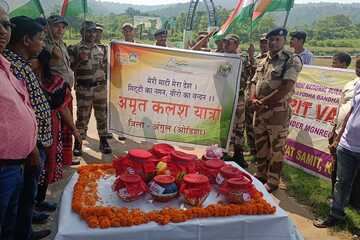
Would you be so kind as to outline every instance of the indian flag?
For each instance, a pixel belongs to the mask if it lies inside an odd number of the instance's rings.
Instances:
[[[253,9],[255,0],[239,0],[228,18],[214,37],[216,39],[220,39],[224,37],[227,33],[231,32],[235,25],[239,26],[245,23],[249,23],[249,19],[251,19]]]
[[[285,11],[289,12],[294,5],[294,0],[257,0],[255,4],[252,16],[252,24],[256,24],[266,12],[281,11]]]
[[[294,4],[294,0],[239,0],[228,18],[214,37],[216,39],[220,39],[230,32],[231,32],[234,27],[235,26],[239,27],[245,24],[253,24],[253,27],[256,27],[256,24],[266,12],[279,11],[290,11]]]
[[[10,0],[12,1],[8,1],[10,17],[19,16],[23,16],[34,17],[32,18],[38,17],[42,15],[43,11],[41,4],[38,0]]]
[[[82,14],[86,14],[88,10],[87,1],[88,0],[64,0],[60,11],[60,15],[63,16],[78,16]]]

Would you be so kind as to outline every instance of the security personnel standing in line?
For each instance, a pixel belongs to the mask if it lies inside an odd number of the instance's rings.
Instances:
[[[155,44],[157,46],[167,47],[167,30],[165,29],[159,29],[161,30],[157,30],[154,34],[154,37],[156,41]]]
[[[248,50],[249,60],[251,71],[250,76],[247,81],[246,91],[245,96],[245,123],[246,135],[247,143],[249,147],[251,155],[256,158],[255,134],[253,126],[253,122],[254,110],[251,104],[250,91],[251,85],[251,81],[254,75],[258,64],[261,60],[267,56],[268,48],[268,41],[266,38],[266,34],[263,34],[260,39],[259,45],[260,47],[260,53],[254,58],[255,52],[255,48],[253,44],[251,44]]]
[[[134,26],[132,24],[128,23],[124,23],[122,26],[121,31],[124,37],[124,40],[127,42],[131,42],[135,43],[135,35]]]
[[[249,77],[249,66],[247,58],[243,58],[243,66],[241,76],[240,86],[240,90],[238,98],[238,102],[236,112],[236,117],[234,122],[233,131],[231,142],[234,146],[234,154],[232,160],[238,163],[241,167],[246,168],[248,167],[248,163],[245,161],[243,153],[244,152],[244,148],[245,140],[244,142],[245,119],[245,93],[246,83]],[[235,34],[228,34],[224,39],[224,52],[232,54],[239,54],[239,47],[240,41],[239,37]]]
[[[102,24],[96,23],[96,39],[95,41],[98,46],[104,53],[104,61],[103,59],[104,64],[105,80],[107,83],[107,66],[108,68],[107,62],[108,46],[102,43],[101,40],[102,42],[104,28]],[[114,136],[111,133],[107,133],[107,138],[110,139]]]
[[[71,66],[75,73],[75,87],[77,103],[77,117],[76,126],[80,133],[83,140],[86,139],[87,130],[92,108],[94,108],[95,116],[97,124],[97,128],[100,139],[100,144],[99,148],[102,153],[107,154],[111,153],[112,151],[107,141],[107,134],[106,125],[107,127],[106,100],[107,96],[106,89],[106,82],[104,68],[105,63],[104,61],[105,57],[104,52],[96,43],[96,24],[90,21],[86,21],[82,24],[81,29],[82,41],[78,44],[69,48],[69,53],[71,60]],[[74,155],[78,156],[82,155],[82,143],[75,140]]]
[[[262,59],[259,63],[252,81],[255,85],[252,92],[252,103],[255,110],[254,116],[255,128],[255,136],[257,155],[257,170],[256,177],[265,184],[266,189],[270,192],[274,191],[278,188],[280,181],[280,176],[283,164],[284,148],[289,129],[289,123],[291,116],[291,110],[289,103],[299,74],[302,68],[302,63],[300,57],[284,49],[287,34],[287,30],[283,28],[276,28],[268,33],[266,36],[269,46],[269,51],[266,57]]]

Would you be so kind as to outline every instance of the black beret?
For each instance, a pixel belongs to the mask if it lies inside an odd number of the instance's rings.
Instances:
[[[306,32],[302,31],[298,31],[290,33],[290,36],[294,38],[305,40],[306,40],[307,35]]]
[[[285,28],[279,27],[277,28],[276,28],[270,31],[266,34],[266,39],[268,39],[273,36],[281,36],[286,37],[288,32]]]
[[[167,30],[165,29],[161,29],[157,30],[154,34],[154,36],[163,35],[167,35]]]

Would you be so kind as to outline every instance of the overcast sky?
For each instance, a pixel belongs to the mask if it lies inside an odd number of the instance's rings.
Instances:
[[[107,1],[123,3],[139,4],[144,5],[153,5],[166,4],[182,2],[189,2],[189,0],[100,0],[103,1]],[[333,2],[346,3],[359,2],[360,4],[360,0],[295,0],[295,3],[299,3],[318,2]],[[216,0],[214,1],[216,4]]]

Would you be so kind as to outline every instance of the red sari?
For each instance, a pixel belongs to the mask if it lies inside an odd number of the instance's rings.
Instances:
[[[52,109],[51,113],[52,117],[52,127],[53,143],[48,152],[48,158],[45,165],[41,179],[49,184],[56,182],[61,179],[62,179],[64,166],[71,165],[72,161],[72,153],[71,149],[72,143],[72,133],[68,126],[63,123],[60,112],[66,108],[72,109],[72,100],[71,91],[68,84],[63,80],[60,76],[54,75],[51,83],[44,83],[42,87],[45,92],[49,95],[49,101]]]

